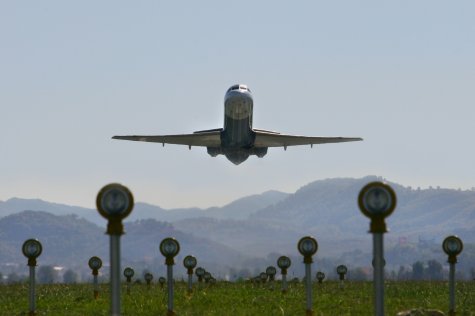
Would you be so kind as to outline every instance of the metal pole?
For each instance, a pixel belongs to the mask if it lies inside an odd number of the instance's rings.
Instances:
[[[120,316],[120,235],[110,235],[110,265],[111,303],[111,316]]]
[[[168,315],[174,315],[173,308],[173,266],[171,265],[167,265],[167,272],[168,292]]]
[[[282,276],[282,292],[284,292],[284,294],[287,290],[287,283],[286,276],[284,273]]]
[[[189,274],[188,277],[188,290],[190,294],[192,291],[192,274]]]
[[[98,276],[96,275],[93,276],[94,293],[94,298],[97,299],[98,297],[99,290],[98,289]]]
[[[29,266],[30,287],[29,292],[29,304],[30,310],[29,315],[36,315],[35,310],[36,310],[35,301],[35,266]]]
[[[449,315],[455,315],[455,263],[450,263],[449,276]]]
[[[375,310],[375,316],[384,316],[384,267],[383,262],[384,258],[383,253],[383,233],[373,233],[373,243],[374,271],[373,280],[374,288]]]
[[[306,278],[306,285],[307,303],[306,314],[309,315],[313,315],[312,306],[312,288],[311,269],[311,263],[307,263],[305,264]]]

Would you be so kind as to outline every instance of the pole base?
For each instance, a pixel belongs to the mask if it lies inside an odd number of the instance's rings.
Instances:
[[[306,310],[306,316],[313,316],[314,315],[313,310]]]
[[[98,299],[99,293],[99,292],[95,290],[94,293],[94,299]]]

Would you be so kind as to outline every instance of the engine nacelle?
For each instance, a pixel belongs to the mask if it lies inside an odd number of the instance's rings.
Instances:
[[[207,147],[207,151],[210,156],[215,157],[221,154],[223,154],[222,148],[218,147]]]
[[[262,148],[252,148],[251,154],[255,155],[260,158],[264,157],[267,153],[268,148],[266,147]]]

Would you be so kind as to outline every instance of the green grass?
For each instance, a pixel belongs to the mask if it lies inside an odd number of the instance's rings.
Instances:
[[[279,289],[280,284],[276,282],[276,290],[269,290],[269,284],[256,286],[248,283],[237,283],[219,282],[211,287],[195,284],[193,295],[187,295],[185,283],[177,282],[175,286],[175,313],[179,315],[305,315],[305,290],[303,284],[291,284],[287,294],[282,294]],[[101,285],[101,293],[97,300],[93,300],[92,285],[81,284],[77,285],[45,285],[37,286],[37,315],[109,315],[109,287],[105,284]],[[371,282],[345,282],[345,289],[340,289],[337,282],[327,282],[313,285],[313,305],[314,315],[373,315],[372,297],[373,290]],[[386,282],[385,305],[386,315],[395,315],[400,311],[414,308],[435,309],[448,312],[448,282]],[[132,284],[131,294],[127,296],[124,284],[122,296],[122,315],[167,315],[167,299],[166,290],[155,284],[150,287],[142,284]],[[28,315],[28,285],[0,285],[0,315]],[[475,315],[475,282],[458,282],[456,287],[457,291],[456,297],[457,315]]]

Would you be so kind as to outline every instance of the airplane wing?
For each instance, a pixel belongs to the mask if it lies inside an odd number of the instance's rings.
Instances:
[[[221,145],[221,129],[213,129],[215,130],[201,131],[190,134],[168,135],[144,136],[135,135],[131,136],[114,136],[111,138],[116,139],[135,141],[152,142],[166,144],[173,144],[193,146],[218,147]]]
[[[269,131],[259,130],[253,130],[256,134],[255,140],[254,147],[283,147],[301,145],[308,145],[330,143],[335,143],[357,141],[361,141],[364,139],[360,138],[336,137],[311,137],[307,136],[287,135]]]

